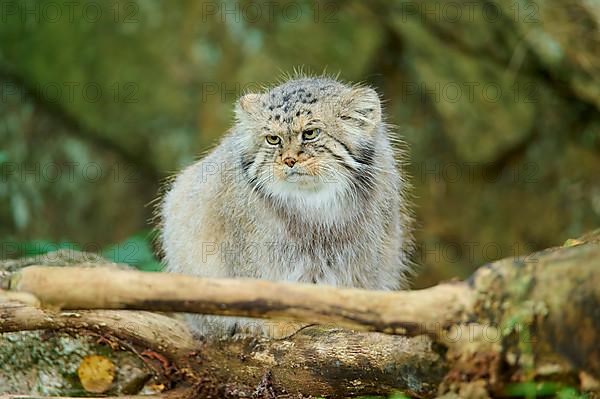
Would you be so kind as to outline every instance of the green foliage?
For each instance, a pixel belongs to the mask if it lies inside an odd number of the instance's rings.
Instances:
[[[577,391],[577,389],[553,382],[525,382],[521,383],[508,384],[502,393],[502,396],[511,397],[521,397],[529,399],[532,399],[551,396],[560,399],[584,399],[588,398],[588,395],[582,394]]]
[[[360,396],[359,399],[410,399],[411,397],[404,394],[405,393],[399,392],[395,392],[390,394],[387,398],[384,396]]]
[[[558,399],[589,399],[588,395],[580,393],[577,389],[553,382],[525,382],[509,384],[502,393],[503,397],[525,398],[532,399],[546,397],[554,397]],[[358,397],[361,399],[410,399],[410,397],[401,392],[395,392],[387,396],[364,396]]]
[[[130,237],[122,242],[104,249],[101,253],[104,257],[118,263],[125,263],[134,266],[139,269],[145,271],[160,271],[162,267],[160,263],[154,255],[151,243],[154,238],[155,232],[151,231],[144,231]]]
[[[570,387],[565,387],[558,391],[556,395],[558,399],[585,399],[589,398],[589,395],[580,393],[577,389]]]
[[[105,258],[117,263],[124,263],[135,267],[143,271],[160,271],[162,268],[161,264],[153,253],[152,242],[156,233],[152,231],[143,231],[134,235],[119,243],[107,247],[98,252]],[[67,241],[54,242],[47,240],[34,240],[17,243],[16,246],[19,250],[18,256],[35,256],[62,249],[81,250],[86,250],[73,242]]]

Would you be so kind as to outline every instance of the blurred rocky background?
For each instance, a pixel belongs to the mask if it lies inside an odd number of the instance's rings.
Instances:
[[[408,146],[407,167],[412,176],[419,248],[414,258],[422,270],[414,285],[422,288],[442,279],[467,276],[476,266],[499,258],[516,256],[561,243],[600,225],[600,3],[588,0],[424,1],[326,1],[82,0],[0,0],[0,258],[10,258],[66,247],[84,249],[150,269],[158,267],[151,242],[152,204],[164,179],[197,158],[217,140],[232,123],[232,104],[242,92],[255,90],[302,65],[305,71],[335,73],[345,80],[366,82],[376,87],[386,100],[387,115]]]

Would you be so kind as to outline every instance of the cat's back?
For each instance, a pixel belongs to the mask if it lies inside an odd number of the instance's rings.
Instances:
[[[202,158],[186,168],[175,178],[164,196],[160,210],[160,216],[162,225],[161,240],[165,257],[167,271],[209,276],[220,276],[224,272],[205,267],[201,268],[196,266],[207,262],[210,254],[216,252],[218,244],[226,241],[226,236],[229,232],[225,223],[236,199],[235,190],[235,177],[231,171],[230,143],[227,136],[222,142]]]

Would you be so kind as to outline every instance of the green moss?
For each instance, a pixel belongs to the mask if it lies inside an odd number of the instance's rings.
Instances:
[[[81,336],[75,338],[67,334],[36,331],[31,332],[9,333],[0,334],[0,393],[23,393],[46,396],[95,396],[85,391],[80,382],[77,371],[82,359],[87,355],[98,354],[109,358],[118,367],[123,364],[132,365],[137,369],[143,368],[141,361],[134,356],[129,356],[123,352],[117,352],[106,346],[97,344],[94,336],[87,337]],[[120,389],[132,389],[126,375],[124,381],[115,381],[115,386],[108,392],[116,394],[121,393]],[[131,378],[141,378],[132,375]]]
[[[68,396],[73,393],[86,394],[78,383],[77,368],[82,358],[89,354],[95,353],[98,347],[89,340],[77,340],[65,335],[34,331],[18,333],[8,333],[0,335],[0,341],[5,341],[0,347],[0,381],[4,382],[0,386],[4,393],[17,392],[28,392],[41,395],[63,395]]]

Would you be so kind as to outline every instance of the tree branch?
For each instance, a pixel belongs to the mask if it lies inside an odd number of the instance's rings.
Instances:
[[[443,284],[427,289],[416,291],[387,292],[337,288],[322,286],[244,279],[213,279],[162,273],[148,273],[110,268],[29,266],[13,274],[6,284],[11,291],[31,293],[40,300],[43,306],[65,309],[120,309],[194,313],[254,317],[330,325],[334,325],[362,330],[411,335],[427,333],[434,334],[460,320],[467,310],[472,309],[473,293],[467,284],[459,282]]]
[[[156,313],[144,312],[101,310],[81,310],[74,312],[60,312],[33,307],[14,302],[0,302],[0,332],[10,332],[40,330],[87,330],[103,334],[111,334],[123,340],[148,348],[160,348],[161,352],[171,356],[175,356],[198,349],[199,342],[194,339],[184,323],[170,317]]]

